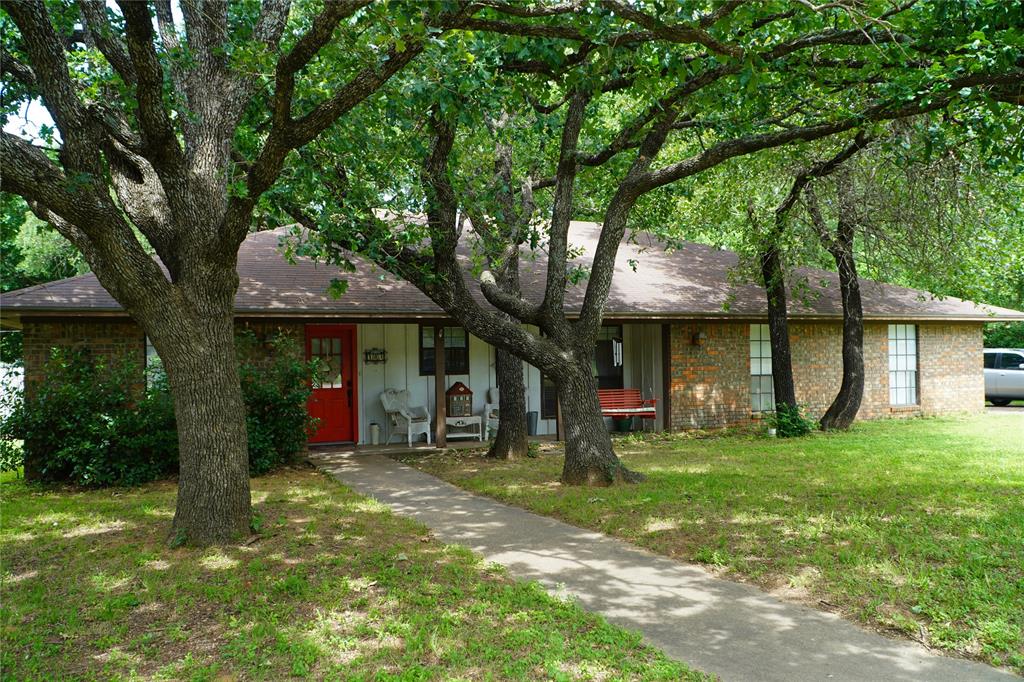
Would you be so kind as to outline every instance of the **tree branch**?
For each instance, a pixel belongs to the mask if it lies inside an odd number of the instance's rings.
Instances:
[[[835,172],[844,163],[871,143],[876,138],[868,135],[863,131],[859,131],[854,140],[841,151],[829,159],[821,161],[798,173],[788,195],[775,210],[776,222],[776,227],[773,234],[777,237],[781,232],[780,222],[785,214],[789,211],[798,199],[801,193],[811,180],[828,176]]]
[[[573,0],[551,5],[530,6],[519,4],[515,2],[503,2],[496,0],[482,0],[479,4],[503,14],[523,18],[540,17],[576,13],[586,7],[586,0]]]
[[[135,69],[123,43],[114,33],[107,18],[105,3],[101,0],[78,0],[79,9],[95,45],[126,84],[134,85],[136,81]]]
[[[821,211],[817,196],[812,185],[808,185],[803,189],[803,194],[812,225],[822,245],[831,252],[836,247]]]
[[[880,103],[867,108],[858,115],[836,121],[826,121],[789,128],[784,130],[723,141],[690,158],[650,172],[639,183],[640,188],[645,192],[695,174],[719,164],[728,159],[799,141],[811,141],[853,129],[868,122],[902,118],[938,110],[946,106],[962,87],[987,86],[996,94],[1019,88],[1020,79],[1024,77],[1024,71],[996,75],[984,74],[975,74],[951,81],[942,95],[929,93],[909,102],[900,104]]]
[[[611,287],[618,250],[624,235],[630,211],[641,194],[639,182],[648,172],[654,160],[660,152],[678,116],[678,109],[668,106],[639,146],[636,157],[607,206],[603,218],[603,224],[595,251],[583,304],[575,327],[583,338],[593,339],[599,329],[606,300]]]
[[[42,216],[83,252],[105,288],[129,309],[143,291],[159,295],[170,291],[162,287],[168,283],[159,268],[145,252],[122,215],[106,193],[97,195],[87,183],[78,183],[69,177],[42,152],[17,136],[0,131],[0,155],[4,169],[4,189],[24,197],[36,214]]]
[[[52,116],[60,132],[63,143],[60,152],[60,159],[65,168],[82,175],[81,191],[91,190],[94,199],[105,195],[106,189],[102,179],[104,171],[100,158],[97,127],[79,98],[76,86],[70,76],[62,39],[53,28],[44,4],[37,0],[5,4],[5,9],[18,27],[24,48],[32,65],[35,81],[45,106]]]
[[[533,336],[522,330],[521,322],[538,322],[538,309],[503,291],[493,277],[482,277],[480,283],[481,290],[489,302],[504,313],[516,316],[518,320],[514,322],[483,310],[471,296],[466,285],[462,266],[457,256],[459,238],[457,206],[458,202],[449,177],[448,161],[455,139],[455,127],[442,119],[436,110],[431,112],[430,123],[435,135],[429,156],[425,160],[421,180],[426,191],[426,211],[435,271],[447,285],[440,287],[428,282],[422,289],[445,309],[456,308],[475,311],[477,317],[502,328],[512,337],[535,340]]]
[[[602,4],[617,14],[643,27],[659,38],[673,42],[688,44],[700,44],[715,53],[735,57],[741,57],[743,53],[742,48],[720,42],[704,30],[704,26],[669,25],[618,0],[602,0]]]
[[[137,78],[136,87],[136,97],[138,105],[138,118],[142,135],[144,154],[161,175],[165,173],[183,174],[185,163],[184,155],[163,102],[163,71],[153,43],[154,33],[152,22],[147,5],[129,0],[119,0],[119,5],[125,18],[128,53],[134,65]]]
[[[171,0],[155,0],[154,5],[160,39],[165,52],[169,54],[177,54],[181,49],[180,37],[174,22]],[[170,64],[171,77],[176,89],[185,96],[187,100],[191,100],[193,96],[189,88],[189,83],[180,60],[171,58]]]
[[[572,216],[575,179],[578,168],[577,157],[577,146],[590,99],[589,94],[576,90],[570,99],[562,129],[558,164],[556,168],[553,201],[549,231],[548,260],[545,293],[541,305],[542,315],[551,318],[562,315],[566,282],[566,263],[568,251],[568,231]]]
[[[582,43],[587,42],[592,42],[592,38],[574,27],[560,25],[504,21],[475,17],[465,17],[451,27],[454,28],[484,31],[504,35],[558,39]],[[631,31],[614,35],[605,42],[611,46],[620,46],[640,42],[646,42],[654,39],[655,35],[648,31]]]
[[[263,0],[260,13],[253,30],[253,40],[266,45],[271,48],[276,48],[285,29],[291,6],[291,0]]]
[[[368,3],[367,0],[353,0],[348,2],[328,3],[320,14],[315,17],[310,27],[289,52],[279,59],[275,72],[275,88],[272,107],[274,125],[280,127],[288,126],[291,122],[291,108],[296,76],[330,40],[336,27],[343,20]]]
[[[9,52],[6,49],[0,48],[0,74],[10,77],[17,81],[27,88],[34,89],[37,85],[35,75],[32,68],[18,60]]]

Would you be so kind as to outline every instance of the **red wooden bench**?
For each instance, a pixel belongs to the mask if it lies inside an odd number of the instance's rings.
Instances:
[[[646,419],[652,419],[656,417],[655,399],[642,399],[640,389],[632,388],[622,389],[598,389],[598,394],[602,415],[608,417],[640,417]]]

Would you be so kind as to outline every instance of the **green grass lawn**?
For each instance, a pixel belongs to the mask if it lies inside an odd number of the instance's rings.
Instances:
[[[680,560],[700,562],[727,576],[756,583],[783,596],[837,612],[880,629],[902,633],[935,648],[1024,671],[1024,415],[993,413],[969,419],[926,419],[862,423],[846,434],[819,434],[792,441],[737,434],[701,438],[678,435],[648,440],[630,436],[617,441],[617,450],[629,466],[649,476],[643,484],[598,489],[562,486],[556,482],[561,468],[561,452],[548,450],[537,458],[502,464],[460,451],[413,460],[415,464],[465,488],[620,538]]]
[[[432,540],[426,529],[308,469],[292,469],[253,480],[253,496],[261,530],[242,544],[212,549],[168,548],[165,543],[174,506],[175,486],[167,481],[138,488],[95,491],[34,488],[12,479],[2,484],[2,589],[0,663],[3,680],[77,679],[274,680],[298,678],[372,680],[507,679],[704,679],[640,642],[640,638],[545,593],[538,585],[514,581],[466,550]]]

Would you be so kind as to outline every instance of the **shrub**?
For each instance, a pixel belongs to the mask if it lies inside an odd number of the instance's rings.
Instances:
[[[15,409],[21,398],[21,382],[17,373],[11,372],[2,372],[2,379],[0,379],[0,472],[17,471],[23,464],[23,453],[21,440],[5,434],[2,430],[2,426],[9,416]]]
[[[240,363],[240,376],[244,400],[246,405],[250,473],[260,475],[280,466],[304,450],[309,435],[316,423],[308,416],[307,405],[315,364],[304,360],[302,350],[294,338],[285,334],[278,334],[268,339],[269,353],[260,353],[258,339],[250,330],[239,332],[236,342]]]
[[[18,471],[23,465],[24,458],[21,444],[17,441],[5,439],[0,439],[0,472]]]
[[[984,326],[984,346],[988,348],[1024,348],[1024,322],[1004,322],[1002,323],[989,323]]]
[[[11,401],[10,410],[0,425],[0,435],[9,448],[14,440],[23,440],[23,457],[37,464],[37,472],[43,480],[66,480],[87,486],[133,485],[174,472],[177,465],[177,441],[174,430],[173,406],[165,389],[158,385],[140,395],[132,389],[133,378],[138,375],[128,362],[109,367],[102,359],[94,361],[86,351],[55,348],[46,366],[46,381],[39,384],[31,398],[12,392],[7,399]]]
[[[46,378],[29,397],[18,391],[4,391],[0,422],[0,470],[15,470],[26,459],[38,464],[36,471],[44,481],[66,481],[85,486],[134,485],[176,473],[178,464],[178,444],[173,403],[165,374],[158,363],[147,369],[148,388],[134,388],[139,373],[131,363],[109,365],[80,350],[55,349],[45,369]],[[293,338],[279,335],[268,341],[270,353],[261,355],[254,335],[242,332],[238,339],[241,384],[246,408],[250,473],[257,476],[280,466],[302,451],[313,423],[306,410],[314,364],[304,362],[301,350]]]
[[[769,418],[769,425],[775,428],[777,437],[796,437],[806,435],[814,429],[816,423],[804,416],[800,407],[782,404],[777,406],[775,413]]]

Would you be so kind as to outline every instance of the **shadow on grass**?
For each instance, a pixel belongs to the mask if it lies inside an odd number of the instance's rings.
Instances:
[[[1017,424],[985,416],[974,419],[934,420],[864,425],[847,434],[821,435],[790,441],[726,434],[711,438],[667,437],[620,439],[619,452],[627,465],[648,475],[643,484],[602,489],[570,488],[556,484],[561,456],[553,453],[521,462],[496,462],[460,453],[409,460],[413,464],[468,489],[631,542],[673,558],[704,563],[718,573],[755,583],[785,598],[828,610],[954,653],[1024,670],[1024,454]],[[657,596],[641,607],[657,614]]]
[[[14,679],[147,676],[204,679],[225,675],[278,679],[286,677],[353,678],[421,672],[424,678],[480,676],[482,670],[503,677],[527,679],[588,671],[599,677],[621,670],[626,678],[677,679],[691,674],[629,634],[544,593],[538,586],[511,581],[500,571],[481,565],[473,553],[433,541],[425,529],[307,469],[291,469],[253,480],[254,510],[262,527],[259,535],[232,546],[169,549],[165,544],[176,491],[167,481],[129,490],[75,491],[29,487],[20,482],[3,485],[4,523],[0,539],[3,558],[2,667]]]

